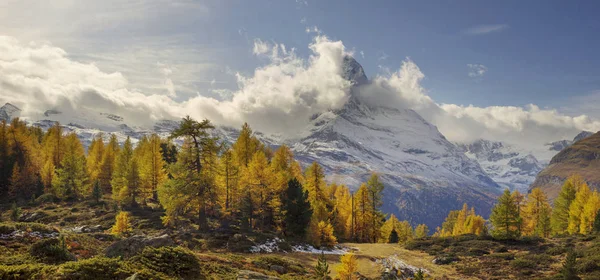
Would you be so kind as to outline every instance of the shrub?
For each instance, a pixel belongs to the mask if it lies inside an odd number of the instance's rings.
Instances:
[[[76,258],[67,250],[63,239],[60,240],[55,238],[42,240],[37,242],[32,245],[29,251],[30,255],[34,257],[40,261],[45,263],[52,264],[62,263],[68,261],[72,261]]]
[[[22,280],[26,280],[35,279],[33,280],[42,279],[48,279],[52,278],[51,275],[53,275],[55,271],[55,268],[51,266],[40,264],[24,264],[20,265],[14,265],[12,266],[0,265],[0,279]]]
[[[496,253],[488,255],[491,258],[507,260],[514,260],[515,258],[514,254],[512,253]]]
[[[11,207],[10,217],[12,221],[17,221],[21,214],[21,208],[17,207],[16,203],[13,202],[12,206]]]
[[[14,225],[15,229],[23,231],[32,232],[37,232],[47,234],[58,232],[59,231],[55,228],[44,224],[39,223],[25,222],[17,222],[19,223],[14,223]]]
[[[600,270],[600,267],[597,261],[598,260],[590,259],[583,259],[579,261],[580,262],[576,265],[576,269],[578,272],[587,273]]]
[[[96,257],[75,262],[68,262],[62,265],[59,274],[59,279],[80,280],[89,280],[116,279],[124,279],[132,275],[133,271],[123,262],[115,258]]]
[[[513,268],[517,269],[536,268],[536,266],[537,266],[535,262],[531,260],[520,258],[519,258],[512,260],[510,264]]]
[[[546,253],[553,256],[560,255],[566,252],[566,249],[563,247],[558,246],[556,247],[551,247],[546,250]]]
[[[9,234],[15,231],[16,229],[16,227],[12,224],[0,224],[0,234]]]
[[[58,196],[57,198],[54,194],[48,193],[47,193],[40,195],[36,200],[35,198],[35,203],[39,205],[42,204],[50,203],[54,203],[59,201]]]
[[[198,279],[201,275],[201,271],[199,262],[195,255],[190,251],[179,247],[161,247],[157,248],[147,247],[139,254],[131,259],[132,264],[158,272],[162,273],[169,276],[186,279]]]

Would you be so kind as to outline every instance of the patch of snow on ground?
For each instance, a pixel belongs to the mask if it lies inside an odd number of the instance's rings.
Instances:
[[[267,240],[265,243],[256,245],[251,247],[250,250],[251,253],[270,253],[280,251],[278,244],[279,243],[284,242],[284,240],[279,238],[273,238],[275,239]]]
[[[384,268],[386,272],[393,270],[403,272],[404,274],[408,274],[413,275],[417,273],[420,268],[424,273],[429,273],[429,271],[425,269],[416,267],[408,264],[402,260],[398,258],[398,255],[393,255],[386,258],[376,260],[376,263],[381,264]]]
[[[301,244],[292,246],[292,252],[306,253],[311,254],[320,254],[322,253],[332,255],[342,255],[348,252],[358,250],[354,248],[345,247],[337,245],[332,248],[324,249],[317,249],[311,245],[305,244]],[[280,249],[279,244],[285,242],[285,240],[278,238],[273,238],[261,244],[256,245],[251,247],[249,251],[252,253],[263,253],[282,252],[286,252]]]
[[[300,245],[292,246],[293,251],[296,252],[314,254],[319,254],[324,253],[322,254],[337,255],[341,255],[345,254],[350,251],[351,251],[351,248],[345,247],[340,246],[338,245],[333,248],[329,249],[318,249],[312,246],[307,244],[302,244],[304,245]]]

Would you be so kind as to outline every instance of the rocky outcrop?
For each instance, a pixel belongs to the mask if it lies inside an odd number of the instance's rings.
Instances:
[[[105,249],[105,255],[108,257],[119,257],[128,258],[133,256],[141,252],[144,248],[149,247],[154,247],[154,248],[170,246],[175,246],[175,243],[167,234],[155,237],[148,237],[139,235],[135,236],[115,242]]]

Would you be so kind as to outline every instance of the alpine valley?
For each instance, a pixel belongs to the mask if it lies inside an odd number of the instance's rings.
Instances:
[[[501,142],[480,139],[471,143],[451,143],[430,123],[413,110],[367,105],[356,92],[360,87],[370,83],[361,65],[352,57],[346,55],[340,75],[352,83],[350,97],[341,109],[322,112],[311,117],[306,126],[299,134],[289,136],[269,135],[254,131],[255,136],[272,147],[285,144],[291,147],[297,159],[305,166],[317,161],[323,166],[329,181],[344,184],[354,190],[374,172],[380,175],[385,185],[383,212],[395,214],[400,220],[408,220],[415,225],[423,222],[433,229],[441,224],[449,211],[461,208],[464,202],[472,206],[485,217],[489,216],[491,207],[504,188],[515,189],[525,193],[538,174],[557,152],[592,134],[584,131],[572,140],[564,140],[553,142],[533,150]],[[26,119],[31,124],[46,129],[59,121],[65,132],[75,132],[86,146],[98,133],[103,133],[106,141],[114,133],[121,143],[129,136],[135,144],[143,135],[154,133],[166,138],[180,122],[176,119],[158,121],[151,127],[141,127],[130,125],[127,120],[110,112],[98,112],[87,110],[66,113],[60,108],[48,108],[38,119]],[[215,135],[226,142],[233,143],[239,134],[239,128],[219,126],[214,130]],[[19,116],[20,109],[8,103],[0,108],[0,120],[9,120]]]

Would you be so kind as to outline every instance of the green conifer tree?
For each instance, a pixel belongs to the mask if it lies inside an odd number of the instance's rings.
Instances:
[[[315,268],[316,279],[321,280],[328,280],[332,278],[329,275],[330,272],[328,263],[323,252],[322,251],[319,257],[318,256],[317,264]]]

